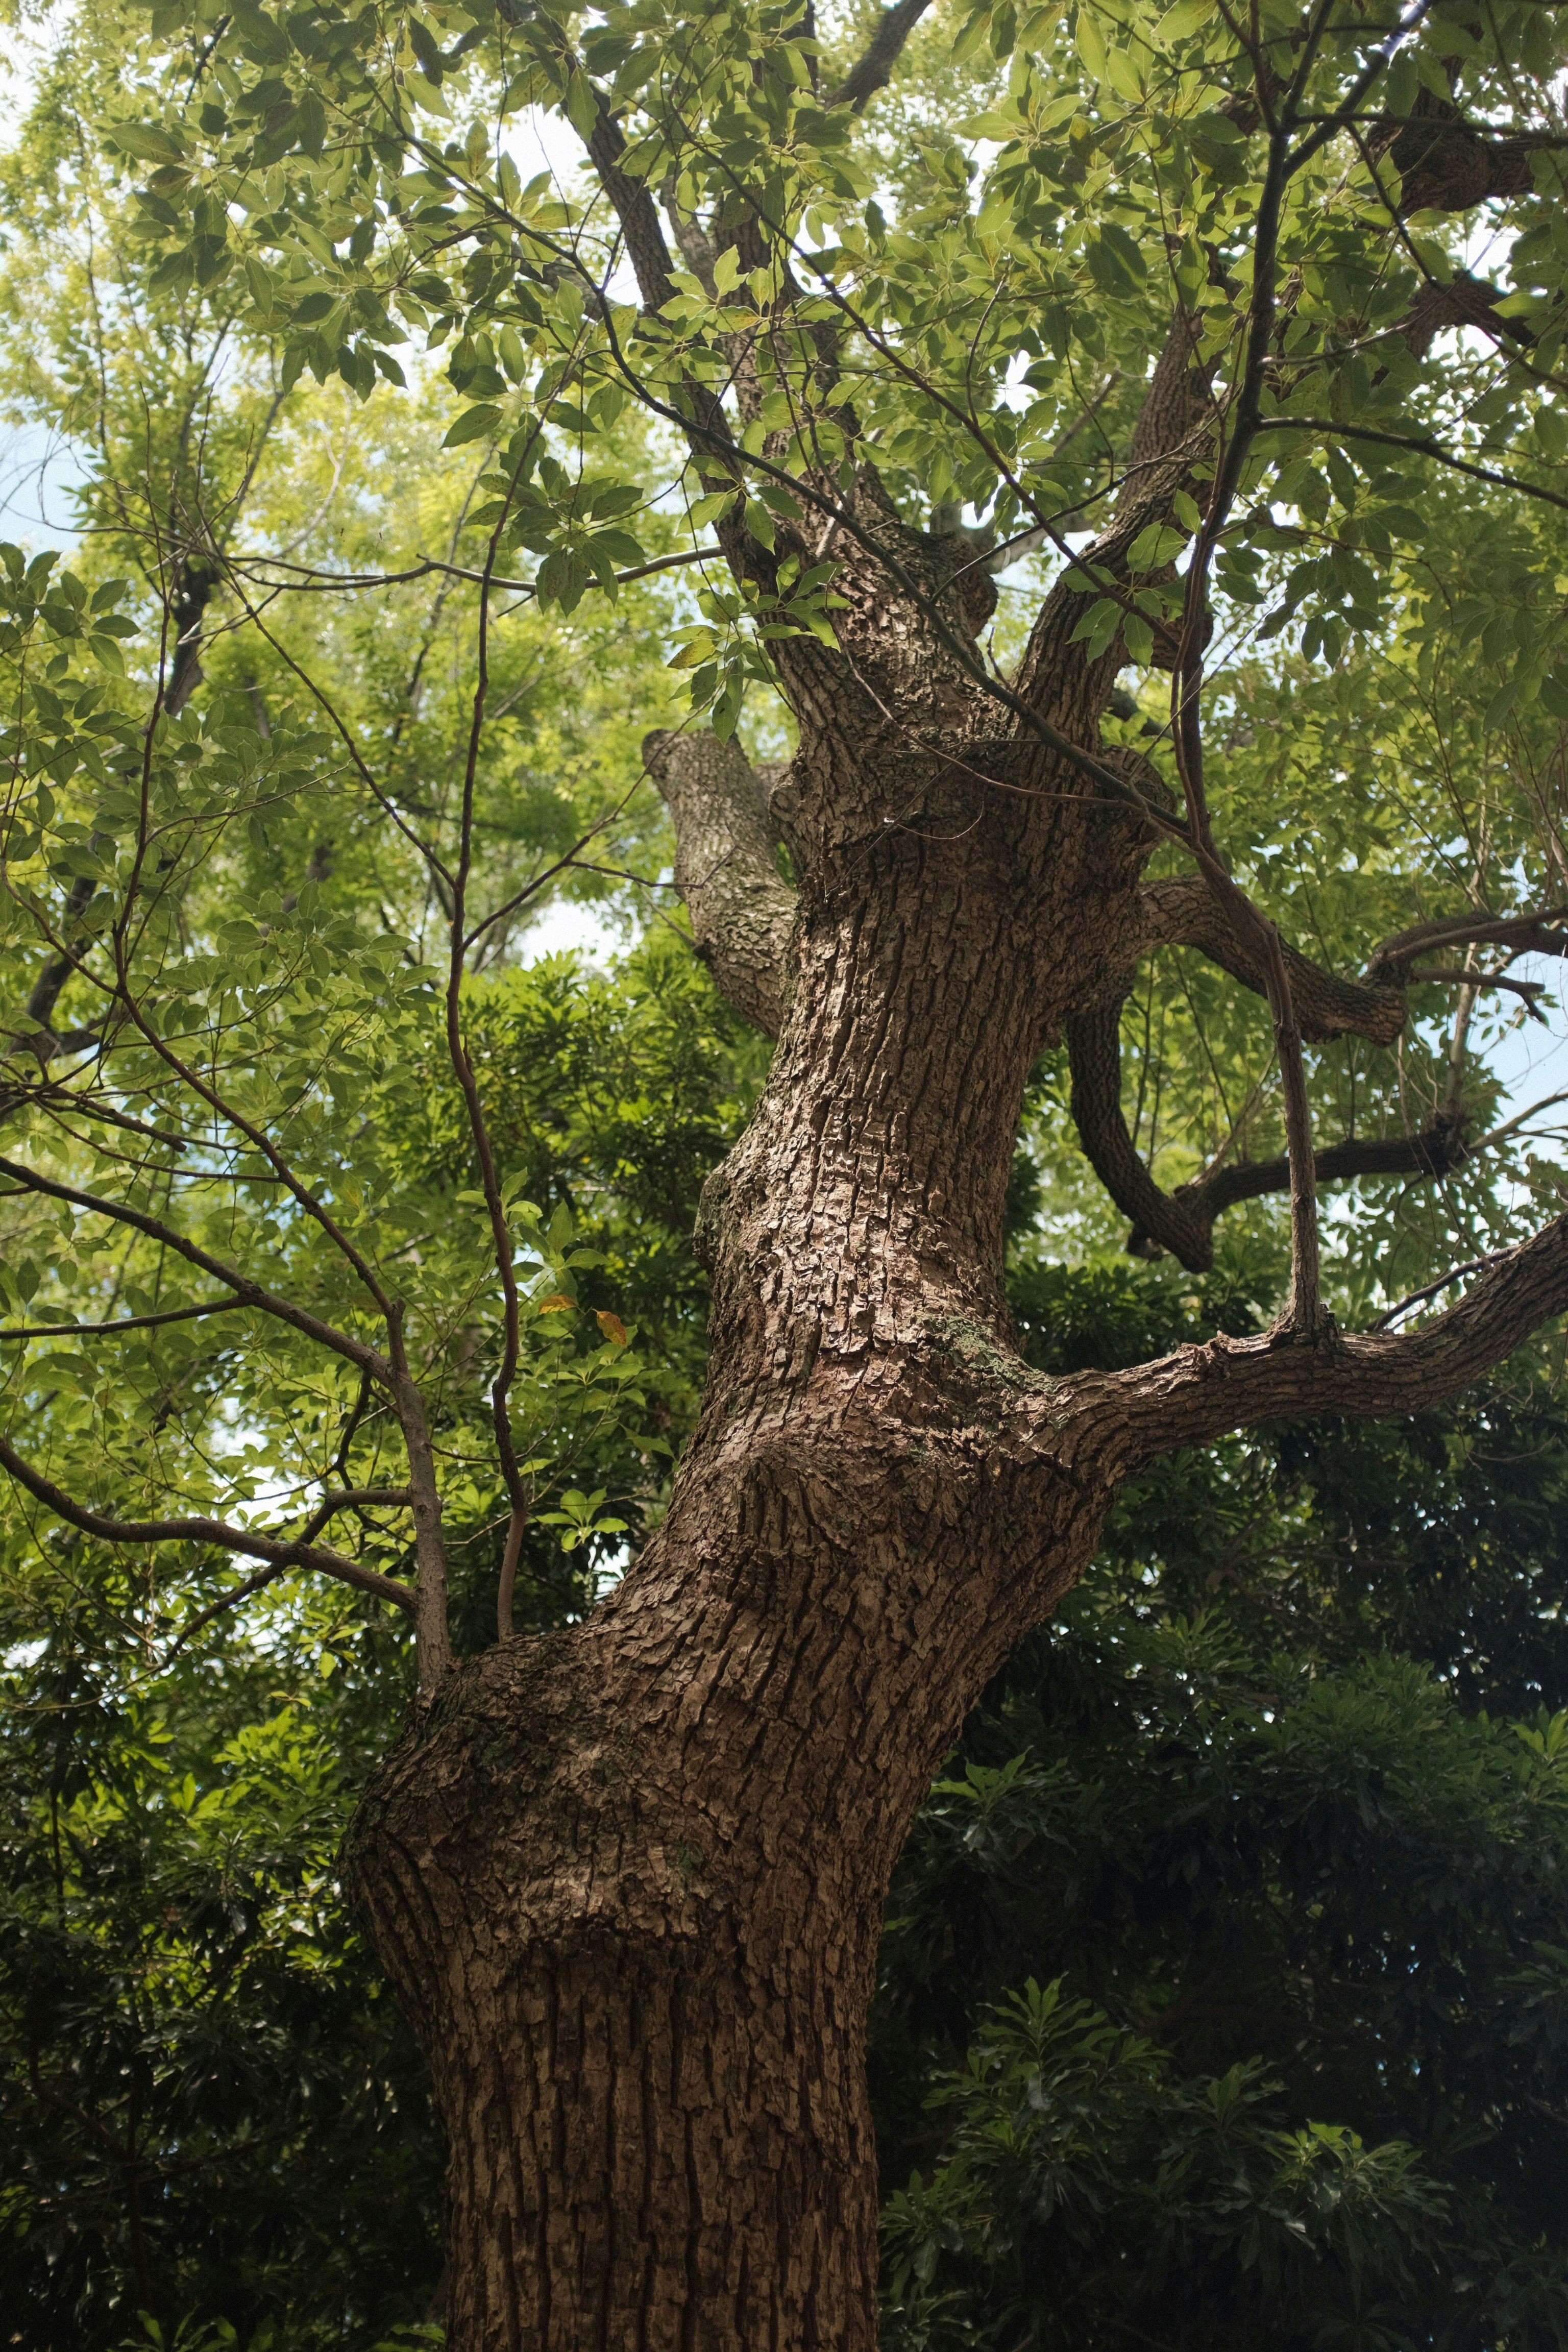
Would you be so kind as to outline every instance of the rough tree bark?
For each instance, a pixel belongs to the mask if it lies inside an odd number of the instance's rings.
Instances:
[[[1152,1454],[1284,1410],[1394,1412],[1455,1389],[1568,1296],[1568,1234],[1559,1225],[1416,1339],[1218,1341],[1131,1374],[1044,1380],[1015,1353],[1001,1287],[1003,1199],[1027,1072],[1152,919],[1138,880],[1153,830],[1027,740],[998,737],[956,661],[880,578],[846,616],[850,661],[797,656],[792,683],[803,736],[786,793],[800,901],[786,908],[759,783],[710,739],[655,738],[648,755],[681,825],[683,879],[703,952],[753,1018],[787,1004],[768,1088],[747,1133],[705,1191],[700,1244],[713,1276],[712,1356],[706,1406],[664,1524],[618,1591],[578,1629],[508,1643],[458,1668],[374,1781],[354,1832],[355,1884],[401,1997],[422,2033],[451,2144],[450,2340],[465,2352],[871,2347],[876,2184],[861,2053],[885,1886],[912,1814],[984,1680],[1082,1570],[1118,1484]],[[1115,657],[1064,667],[1057,709],[1091,742]],[[899,560],[957,615],[943,544],[906,533]],[[1325,986],[1323,1002],[1387,1031],[1393,986]],[[870,488],[862,501],[874,534],[893,529]]]
[[[707,1400],[664,1523],[612,1598],[572,1631],[510,1640],[450,1672],[366,1792],[348,1849],[353,1888],[426,2052],[450,2143],[449,2343],[469,2352],[868,2352],[875,2340],[876,2182],[862,2050],[885,1888],[913,1812],[986,1678],[1082,1570],[1119,1485],[1154,1455],[1284,1412],[1400,1412],[1453,1391],[1568,1300],[1568,1227],[1563,1221],[1482,1276],[1459,1306],[1410,1338],[1290,1331],[1194,1348],[1129,1372],[1045,1379],[1016,1353],[1001,1286],[1004,1198],[1026,1077],[1044,1045],[1071,1032],[1086,1148],[1131,1216],[1201,1263],[1214,1207],[1138,1189],[1104,1037],[1140,955],[1163,940],[1193,943],[1254,989],[1266,975],[1204,884],[1142,884],[1157,825],[1117,777],[1160,795],[1122,752],[1089,772],[985,693],[966,654],[986,604],[967,542],[906,529],[867,474],[841,532],[839,653],[800,639],[778,648],[801,739],[790,774],[770,795],[733,749],[673,735],[651,739],[646,757],[671,807],[698,947],[736,1003],[779,1039],[767,1089],[743,1138],[705,1189],[699,1243],[713,1280]],[[1210,410],[1178,319],[1134,446],[1141,471],[1100,551],[1111,562],[1182,480]],[[1058,590],[1042,612],[1016,689],[1054,734],[1097,758],[1121,647],[1091,661],[1070,640],[1079,604]],[[1288,960],[1306,1032],[1396,1035],[1421,939],[1397,942],[1361,982]],[[658,227],[638,213],[630,244],[651,312],[668,283]],[[616,175],[605,130],[605,184],[634,210],[647,198]],[[784,828],[799,891],[784,887],[773,847]],[[711,455],[719,428],[704,409],[694,431]]]

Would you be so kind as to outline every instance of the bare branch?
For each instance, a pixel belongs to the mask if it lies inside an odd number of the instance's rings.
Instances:
[[[1528,481],[1515,474],[1468,461],[1447,451],[1432,436],[1405,435],[1329,420],[1274,415],[1264,420],[1259,431],[1267,433],[1282,428],[1323,439],[1347,439],[1393,447],[1428,457],[1447,468],[1495,487],[1504,488],[1560,509],[1568,509],[1568,497]]]
[[[447,1565],[442,1524],[442,1507],[425,1404],[409,1369],[404,1338],[401,1301],[388,1325],[393,1360],[393,1399],[407,1454],[416,1559],[414,1612],[420,1698],[429,1700],[453,1664],[447,1603]]]
[[[1370,1328],[1374,1332],[1389,1328],[1413,1308],[1436,1297],[1469,1274],[1478,1272],[1497,1262],[1504,1253],[1490,1253],[1455,1267],[1436,1280],[1406,1295],[1374,1320]]]
[[[493,1255],[503,1296],[504,1353],[490,1391],[491,1413],[500,1468],[515,1518],[527,1509],[527,1492],[512,1441],[508,1400],[520,1359],[520,1307],[512,1244],[478,1080],[462,1031],[462,991],[467,967],[467,895],[471,875],[478,762],[489,692],[491,576],[514,497],[542,426],[535,425],[510,469],[510,485],[489,540],[479,596],[478,656],[460,804],[459,853],[453,878],[447,982],[445,994],[447,1053],[464,1100],[491,1232]]]
[[[237,1303],[251,1306],[294,1328],[384,1381],[390,1381],[392,1367],[380,1352],[299,1307],[205,1251],[162,1220],[122,1203],[58,1182],[21,1163],[0,1158],[0,1172],[25,1189],[127,1225],[170,1248],[235,1292]]]
[[[100,1323],[83,1322],[0,1328],[0,1340],[28,1339],[36,1338],[58,1338],[82,1335],[111,1335],[121,1331],[154,1328],[204,1317],[211,1314],[234,1311],[247,1302],[230,1297],[154,1313],[125,1317]]]
[[[1415,983],[1458,985],[1471,989],[1495,989],[1511,992],[1523,998],[1534,1017],[1542,1019],[1536,1007],[1536,1000],[1545,992],[1545,982],[1517,980],[1500,972],[1439,968],[1411,967],[1408,979]]]
[[[1274,1418],[1321,1415],[1382,1417],[1415,1412],[1440,1403],[1501,1361],[1523,1339],[1568,1308],[1568,1217],[1559,1216],[1541,1233],[1492,1263],[1460,1302],[1412,1334],[1379,1331],[1346,1336],[1323,1328],[1315,1338],[1278,1332],[1242,1340],[1223,1336],[1130,1370],[1054,1382],[1032,1435],[1040,1450],[1079,1476],[1111,1484],[1161,1455]],[[1065,1409],[1069,1427],[1055,1434]]]
[[[510,1517],[497,1596],[497,1622],[498,1640],[510,1640],[513,1633],[513,1605],[517,1570],[528,1517],[527,1511],[514,1505]]]
[[[1067,1024],[1071,1084],[1070,1106],[1087,1156],[1108,1192],[1130,1221],[1129,1251],[1140,1256],[1167,1251],[1193,1272],[1212,1265],[1214,1221],[1237,1202],[1291,1190],[1289,1158],[1227,1165],[1169,1194],[1159,1186],[1133,1143],[1121,1108],[1120,1015],[1132,976],[1129,971]],[[1411,955],[1420,948],[1490,941],[1517,952],[1568,952],[1568,934],[1552,928],[1566,909],[1555,908],[1500,919],[1479,912],[1431,919],[1382,941],[1359,982],[1327,972],[1281,940],[1279,947],[1301,1035],[1316,1043],[1351,1033],[1384,1046],[1394,1044],[1406,1024],[1408,984],[1432,982],[1510,988],[1532,1004],[1542,985],[1496,973],[1415,967]],[[1161,944],[1191,946],[1266,999],[1270,994],[1255,939],[1242,936],[1221,897],[1202,878],[1180,877],[1148,884],[1142,893],[1142,927],[1136,955]],[[1522,1119],[1472,1144],[1465,1140],[1463,1114],[1456,1102],[1420,1134],[1355,1139],[1311,1151],[1314,1186],[1351,1182],[1366,1176],[1402,1175],[1418,1181],[1441,1180],[1514,1130]]]
[[[327,1551],[303,1539],[276,1538],[205,1517],[136,1521],[116,1519],[78,1505],[61,1487],[25,1461],[4,1437],[0,1437],[0,1465],[34,1497],[68,1523],[104,1541],[132,1545],[185,1540],[264,1559],[279,1570],[298,1566],[312,1569],[413,1613],[416,1597],[410,1588],[334,1552]]]
[[[484,577],[480,571],[435,559],[422,559],[418,563],[395,572],[331,573],[310,566],[283,563],[280,559],[269,554],[230,559],[231,576],[249,578],[253,572],[285,570],[300,576],[284,582],[258,576],[256,584],[270,592],[311,593],[321,591],[360,592],[416,582],[437,575],[479,585]],[[614,574],[617,587],[631,584],[666,571],[708,561],[723,561],[723,550],[716,545],[706,545],[655,558]],[[493,588],[529,601],[537,595],[537,583],[499,575],[490,583]]]
[[[1538,952],[1568,956],[1568,932],[1552,928],[1568,918],[1568,906],[1556,906],[1538,911],[1500,918],[1479,911],[1433,919],[1411,927],[1381,941],[1367,965],[1368,981],[1398,971],[1413,954],[1424,949],[1474,943],[1509,944],[1514,953]]]

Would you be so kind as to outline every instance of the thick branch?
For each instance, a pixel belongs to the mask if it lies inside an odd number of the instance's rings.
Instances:
[[[23,1027],[0,1037],[0,1055],[7,1055],[15,1045],[31,1055],[42,1071],[68,1044],[53,1030],[53,1017],[59,996],[76,967],[72,955],[66,952],[53,955],[37,979],[26,1003]],[[88,877],[77,877],[69,887],[61,924],[62,935],[68,939],[75,933],[94,896],[97,885]],[[7,1118],[26,1098],[23,1090],[0,1084],[0,1120]]]
[[[1130,1219],[1135,1233],[1128,1246],[1139,1255],[1152,1255],[1150,1244],[1173,1255],[1193,1272],[1205,1272],[1212,1264],[1212,1222],[1159,1187],[1133,1142],[1121,1105],[1121,998],[1071,1016],[1067,1025],[1071,1085],[1070,1108],[1088,1159],[1116,1206]]]
[[[1403,1030],[1406,1016],[1405,992],[1395,965],[1375,979],[1351,982],[1325,971],[1286,942],[1281,945],[1303,1038],[1317,1044],[1345,1034],[1360,1034],[1379,1045],[1391,1045]],[[1266,978],[1249,942],[1241,940],[1207,884],[1195,877],[1153,882],[1142,893],[1146,928],[1142,951],[1161,944],[1192,946],[1260,996],[1268,995]]]
[[[790,948],[795,908],[795,895],[780,875],[776,854],[778,832],[769,814],[763,787],[737,744],[707,732],[692,735],[657,730],[642,745],[645,762],[669,807],[677,841],[675,884],[691,917],[697,950],[735,1008],[768,1035],[777,1037],[788,1002],[792,965]]]
[[[1127,1129],[1121,1100],[1120,1002],[1107,1003],[1073,1016],[1068,1024],[1072,1112],[1087,1155],[1110,1197],[1131,1223],[1128,1250],[1138,1256],[1166,1251],[1194,1274],[1207,1271],[1213,1263],[1212,1226],[1219,1214],[1242,1200],[1289,1192],[1292,1175],[1287,1156],[1258,1162],[1233,1162],[1169,1194],[1157,1184]],[[1417,1135],[1356,1139],[1313,1151],[1314,1178],[1319,1188],[1375,1175],[1402,1175],[1426,1181],[1453,1173],[1467,1159],[1462,1118],[1448,1115]]]
[[[625,173],[619,166],[626,146],[626,137],[599,91],[595,91],[596,114],[593,131],[587,142],[588,153],[620,224],[643,304],[647,312],[656,316],[676,293],[671,262],[653,194],[646,184]]]
[[[620,169],[627,141],[602,92],[595,88],[595,121],[586,149],[621,227],[647,318],[654,321],[675,293],[671,259],[653,194],[647,184]],[[710,386],[689,373],[680,382],[680,406],[674,412],[704,480],[712,486],[739,486],[740,475],[728,462],[734,437],[721,400]],[[718,522],[716,534],[736,579],[773,577],[772,560],[744,530],[742,501]],[[626,364],[612,333],[611,343],[622,366]]]
[[[1175,492],[1191,485],[1191,468],[1212,452],[1216,420],[1211,382],[1213,365],[1194,364],[1200,323],[1184,310],[1177,310],[1171,323],[1139,415],[1112,520],[1093,543],[1048,591],[1037,616],[1018,677],[1018,690],[1033,705],[1058,711],[1085,730],[1105,710],[1124,656],[1119,637],[1093,666],[1072,636],[1086,609],[1086,595],[1068,583],[1088,576],[1125,583],[1127,552],[1146,525],[1168,516]],[[1154,665],[1169,668],[1174,657],[1174,642],[1166,631],[1155,633]],[[1152,577],[1169,577],[1169,567]]]
[[[218,581],[217,572],[196,560],[187,559],[180,568],[171,614],[174,657],[164,705],[170,718],[177,717],[204,677],[202,663],[203,625],[208,605]]]
[[[898,4],[883,10],[870,41],[858,61],[826,101],[830,108],[847,104],[858,112],[888,80],[912,28],[931,4],[931,0],[898,0]]]
[[[1558,1217],[1538,1235],[1496,1260],[1457,1305],[1415,1333],[1339,1335],[1329,1329],[1314,1340],[1275,1333],[1247,1339],[1216,1339],[1127,1371],[1054,1384],[1049,1411],[1059,1417],[1068,1389],[1071,1427],[1059,1458],[1078,1474],[1121,1479],[1152,1458],[1274,1418],[1320,1414],[1390,1418],[1436,1406],[1493,1368],[1527,1337],[1568,1308],[1568,1217]]]
[[[412,1590],[351,1559],[300,1539],[272,1538],[205,1516],[135,1522],[115,1519],[79,1506],[57,1485],[25,1461],[4,1438],[0,1438],[0,1466],[57,1516],[90,1535],[109,1542],[141,1545],[168,1541],[190,1541],[266,1560],[279,1569],[297,1566],[312,1569],[413,1613],[416,1600]],[[333,1508],[358,1497],[330,1497]]]
[[[1488,138],[1465,121],[1458,111],[1423,89],[1418,94],[1414,115],[1397,125],[1388,124],[1376,144],[1400,174],[1399,213],[1404,218],[1424,210],[1463,211],[1487,202],[1528,193],[1532,189],[1531,152],[1556,143],[1551,135]]]
[[[1462,1117],[1439,1117],[1431,1127],[1415,1135],[1355,1139],[1315,1151],[1314,1163],[1318,1184],[1345,1183],[1371,1175],[1405,1175],[1421,1179],[1441,1179],[1462,1166],[1470,1155],[1464,1143]],[[1211,1223],[1223,1210],[1242,1200],[1286,1191],[1289,1181],[1289,1161],[1283,1158],[1259,1162],[1232,1162],[1179,1190],[1172,1199]]]
[[[1455,327],[1481,326],[1495,338],[1524,341],[1534,340],[1520,320],[1496,316],[1496,306],[1505,299],[1505,290],[1460,268],[1447,283],[1432,279],[1423,284],[1399,331],[1411,356],[1424,359],[1438,333]]]
[[[1500,973],[1458,972],[1415,966],[1415,956],[1442,947],[1490,943],[1506,947],[1510,956],[1530,952],[1568,955],[1568,932],[1555,928],[1565,908],[1495,918],[1480,910],[1431,919],[1389,937],[1373,952],[1362,979],[1349,980],[1324,970],[1287,943],[1282,949],[1303,1036],[1318,1044],[1349,1033],[1386,1046],[1399,1036],[1407,1016],[1406,992],[1409,983],[1461,981],[1470,986],[1510,986],[1526,994],[1537,993],[1537,983],[1508,982]],[[1180,877],[1152,883],[1142,891],[1143,929],[1138,950],[1140,955],[1161,944],[1191,946],[1260,995],[1267,995],[1266,981],[1249,943],[1239,937],[1204,881]]]

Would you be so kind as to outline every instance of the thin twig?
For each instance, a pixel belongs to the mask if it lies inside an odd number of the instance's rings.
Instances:
[[[73,1323],[0,1328],[0,1340],[23,1339],[79,1335],[105,1335],[172,1324],[216,1313],[235,1311],[249,1302],[237,1298],[226,1298],[157,1313],[132,1316],[99,1323]]]

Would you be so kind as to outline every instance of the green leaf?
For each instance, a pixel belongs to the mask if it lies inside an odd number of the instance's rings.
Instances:
[[[1193,33],[1205,29],[1215,22],[1216,12],[1212,0],[1175,0],[1175,5],[1169,8],[1160,19],[1155,28],[1155,38],[1163,47],[1189,37]]]
[[[1118,47],[1108,50],[1106,61],[1106,77],[1112,90],[1130,104],[1141,104],[1144,93],[1135,62],[1127,50]]]
[[[963,63],[979,48],[988,31],[991,11],[988,4],[974,10],[963,23],[954,37],[951,55],[955,63]]]
[[[306,154],[320,155],[324,148],[327,127],[326,110],[319,95],[314,89],[308,89],[300,100],[293,126],[298,145]]]
[[[1174,558],[1187,543],[1186,532],[1171,525],[1155,523],[1141,532],[1129,550],[1127,559],[1130,569],[1135,572],[1152,572],[1162,567]]]
[[[1153,651],[1153,633],[1150,623],[1141,615],[1129,614],[1122,620],[1122,635],[1130,662],[1141,667],[1148,667],[1152,662]]]
[[[500,425],[502,413],[499,406],[489,404],[480,404],[464,412],[448,429],[442,442],[442,447],[454,447],[493,434]]]
[[[1522,697],[1524,690],[1524,682],[1517,677],[1506,684],[1490,698],[1482,724],[1489,732],[1503,726]]]
[[[108,135],[112,144],[126,154],[163,166],[178,165],[184,161],[184,150],[174,135],[159,126],[141,124],[117,124],[110,126]]]
[[[1145,282],[1146,268],[1142,254],[1130,236],[1118,223],[1106,221],[1086,246],[1086,256],[1091,276],[1101,290],[1117,297],[1136,293]]]
[[[1087,0],[1079,0],[1074,42],[1079,55],[1090,76],[1097,81],[1104,79],[1107,64],[1107,47],[1104,36]]]
[[[228,12],[234,27],[247,49],[261,62],[280,62],[289,56],[290,46],[286,33],[273,18],[250,0],[232,0]]]

